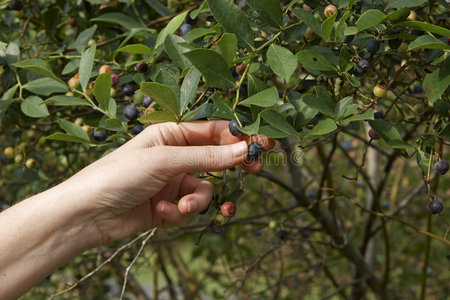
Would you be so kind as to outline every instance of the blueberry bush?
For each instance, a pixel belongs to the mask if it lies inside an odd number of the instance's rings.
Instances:
[[[229,120],[232,135],[249,135],[249,157],[262,157],[266,167],[258,174],[248,174],[237,169],[196,175],[214,182],[217,190],[209,208],[184,229],[162,228],[86,252],[48,277],[44,282],[25,295],[24,299],[73,297],[83,299],[227,299],[444,299],[450,294],[449,185],[450,106],[449,5],[446,0],[295,0],[291,1],[259,0],[234,1],[228,0],[141,0],[36,0],[1,0],[0,5],[0,169],[0,205],[3,210],[26,197],[57,184],[134,137],[147,127],[160,122],[187,122],[197,120]],[[275,149],[260,143],[262,135],[276,139]]]

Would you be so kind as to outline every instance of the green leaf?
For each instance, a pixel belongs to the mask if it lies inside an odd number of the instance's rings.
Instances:
[[[195,97],[197,90],[198,85],[201,77],[201,73],[194,67],[190,68],[185,77],[182,84],[180,92],[180,113],[184,112],[188,106],[188,105],[192,103]]]
[[[84,106],[90,106],[90,103],[83,99],[75,97],[62,95],[58,95],[50,98],[49,98],[43,102],[43,104],[47,104],[61,106],[77,105]]]
[[[351,60],[352,56],[351,54],[346,47],[342,47],[339,56],[339,67],[341,71],[345,71]]]
[[[358,28],[355,26],[351,26],[347,27],[344,31],[344,35],[347,36],[356,35],[358,32]]]
[[[429,161],[429,154],[422,151],[423,150],[418,149],[416,153],[416,160],[418,165],[422,171],[423,173],[427,173],[428,169]]]
[[[343,120],[346,123],[354,122],[356,121],[373,120],[374,118],[373,111],[371,110],[367,110],[361,114],[357,114],[349,117]]]
[[[164,17],[166,16],[173,15],[174,13],[160,2],[156,0],[146,0],[146,3],[159,14]]]
[[[80,126],[76,124],[69,121],[63,119],[59,119],[58,122],[63,129],[69,134],[73,136],[77,136],[78,137],[86,140],[89,141],[89,137],[86,131]]]
[[[329,119],[326,119],[321,121],[316,125],[315,125],[313,129],[309,131],[305,131],[306,135],[303,136],[304,139],[311,137],[320,137],[322,136],[330,133],[337,129],[337,125],[336,124],[333,120]]]
[[[214,116],[216,116],[219,118],[223,119],[227,119],[229,120],[234,118],[234,115],[231,107],[228,102],[227,104],[224,100],[221,95],[217,94],[213,95],[213,99],[215,107]]]
[[[40,97],[36,96],[28,96],[21,104],[21,109],[24,114],[30,117],[37,118],[48,116],[49,114],[48,110],[45,104],[43,104],[43,100]]]
[[[329,17],[322,23],[321,28],[322,35],[325,40],[328,40],[330,37],[334,24],[334,22],[337,16],[337,13],[335,13],[335,14],[330,17]]]
[[[248,135],[258,134],[259,129],[260,125],[260,115],[258,115],[255,122],[249,125],[243,126],[245,127],[239,128],[241,129],[239,130]]]
[[[394,1],[390,1],[386,8],[387,9],[396,8],[411,7],[415,7],[420,6],[426,2],[426,0],[398,0]]]
[[[325,98],[321,98],[315,95],[311,94],[305,94],[307,95],[303,95],[302,100],[306,105],[315,110],[320,112],[325,115],[335,118],[336,116],[333,101],[330,102],[329,99]]]
[[[415,40],[409,44],[408,51],[410,51],[418,49],[439,49],[450,50],[450,46],[438,39],[427,35],[424,35],[419,37]]]
[[[82,138],[75,136],[58,132],[46,137],[46,139],[51,140],[63,141],[70,142],[74,142],[86,144],[91,144],[90,140],[86,140]]]
[[[95,82],[93,93],[101,108],[106,109],[108,106],[108,102],[111,96],[111,87],[112,85],[111,78],[110,74],[104,73],[106,74],[100,74],[97,78]]]
[[[55,35],[59,21],[60,21],[58,17],[59,10],[56,8],[50,8],[43,12],[43,19],[45,26],[45,30],[48,35],[52,37]]]
[[[26,60],[18,62],[13,64],[13,66],[27,70],[29,70],[45,76],[55,80],[59,82],[65,86],[65,82],[63,81],[58,77],[54,74],[49,63],[43,60],[37,59],[29,59],[31,60]]]
[[[370,9],[370,10],[365,11],[361,16],[356,22],[356,27],[358,28],[358,32],[360,32],[364,30],[374,26],[378,24],[384,20],[386,16],[385,15],[385,14],[378,10],[374,9]]]
[[[81,58],[79,70],[79,78],[81,86],[83,91],[85,91],[90,79],[91,74],[93,66],[96,48],[96,45],[92,45],[91,47],[86,50],[83,54]]]
[[[273,44],[271,44],[267,52],[267,60],[270,66],[274,73],[285,80],[287,83],[295,70],[297,66],[297,61],[294,55],[286,48]]]
[[[340,19],[337,26],[335,30],[335,40],[337,39],[343,27],[346,23],[347,19],[351,16],[351,14],[350,12],[346,12]]]
[[[427,96],[431,103],[433,103],[440,98],[442,94],[443,94],[450,84],[450,60],[446,59],[441,67],[437,69],[432,73],[426,75],[423,84],[423,88]]]
[[[217,33],[217,31],[213,29],[200,27],[201,28],[195,28],[187,33],[187,34],[182,37],[188,42],[192,42],[197,39],[208,35],[215,34]]]
[[[256,77],[251,74],[249,74],[247,75],[248,83],[248,93],[250,96],[255,94],[268,88],[267,84],[263,81]]]
[[[10,105],[11,104],[15,101],[13,98],[17,89],[19,86],[20,85],[16,84],[13,86],[4,93],[3,94],[0,99],[0,125],[2,121],[4,116]]]
[[[185,12],[178,15],[171,20],[163,30],[161,30],[157,37],[156,43],[155,45],[155,49],[159,48],[160,46],[164,44],[166,38],[169,34],[173,34],[183,23],[185,19],[188,12]]]
[[[241,105],[247,106],[254,105],[262,107],[270,107],[274,105],[275,105],[276,101],[279,99],[277,89],[273,87],[262,91],[238,103]]]
[[[143,116],[138,119],[138,121],[144,124],[150,123],[155,124],[155,123],[172,122],[177,122],[177,116],[173,113],[169,111],[155,111],[157,112],[150,113]]]
[[[66,85],[61,83],[58,81],[48,78],[40,78],[35,80],[34,80],[27,83],[27,84],[23,85],[23,88],[35,94],[39,95],[48,96],[53,93],[64,93],[68,91],[68,89]]]
[[[119,52],[123,52],[137,54],[148,55],[152,55],[152,51],[150,48],[143,44],[131,44],[120,48],[115,51]]]
[[[353,87],[359,87],[361,84],[359,80],[355,77],[352,75],[348,73],[344,73],[344,75],[349,82]]]
[[[393,25],[396,26],[402,26],[417,29],[434,33],[441,35],[445,37],[450,37],[450,30],[439,26],[423,22],[415,21],[403,21],[405,22],[400,22]]]
[[[76,48],[76,49],[79,53],[83,53],[83,52],[86,48],[90,39],[93,37],[97,28],[97,26],[95,23],[94,25],[82,31],[78,36],[75,42]]]
[[[318,36],[322,37],[321,25],[320,21],[315,18],[312,13],[306,11],[301,9],[295,9],[297,10],[293,10],[293,12],[296,17],[302,21],[312,29]]]
[[[236,56],[237,48],[237,38],[235,34],[226,33],[222,35],[222,36],[217,43],[217,46],[215,50],[224,58],[228,65],[231,65]]]
[[[336,107],[336,113],[338,118],[344,118],[352,114],[356,111],[358,107],[357,105],[353,103],[353,96],[349,96],[344,98],[339,101]]]
[[[205,77],[207,85],[211,87],[226,88],[232,88],[235,86],[235,82],[228,67],[228,65],[221,55],[216,52],[217,51],[206,49],[196,49],[191,51],[184,54],[191,62],[202,74]]]
[[[258,132],[260,135],[271,138],[278,138],[276,139],[290,137],[291,135],[279,130],[274,127],[270,125],[264,125],[266,126],[261,126]]]
[[[246,2],[254,11],[258,13],[265,22],[269,25],[276,28],[281,28],[283,25],[283,17],[280,2],[275,0],[246,0]]]
[[[440,132],[438,136],[440,136],[438,137],[447,141],[450,141],[450,124],[448,125]]]
[[[387,15],[386,19],[392,21],[396,21],[400,20],[405,19],[409,16],[411,10],[406,7],[403,7],[403,8],[396,10],[392,12]]]
[[[178,100],[175,94],[171,88],[167,85],[161,84],[154,82],[142,82],[141,85],[141,93],[148,96],[152,97],[154,101],[155,101],[160,105],[171,112],[176,117],[178,113],[179,109],[179,105]]]
[[[304,67],[314,70],[323,71],[336,71],[336,67],[329,62],[325,56],[314,51],[310,50],[301,50],[303,51],[299,51],[296,55],[297,58]]]
[[[207,0],[208,4],[211,11],[214,17],[223,27],[227,32],[236,34],[240,46],[246,48],[253,48],[253,32],[251,28],[247,17],[243,11],[237,6],[230,1],[226,0]]]
[[[95,18],[94,18],[89,21],[96,22],[103,22],[115,24],[119,25],[123,27],[128,30],[131,30],[135,28],[143,28],[144,26],[137,21],[136,18],[132,18],[126,15],[121,13],[111,12],[112,13],[107,13]]]
[[[386,121],[380,119],[368,120],[370,126],[375,130],[380,137],[394,149],[402,149],[411,146],[403,140],[400,134],[395,127]]]
[[[261,113],[261,117],[268,123],[277,129],[288,134],[295,136],[299,134],[291,125],[287,122],[285,117],[276,111],[272,110],[265,110]]]
[[[164,45],[165,50],[168,55],[179,68],[183,70],[192,66],[190,62],[183,54],[189,51],[189,49],[185,47],[180,46],[179,44],[181,43],[185,43],[185,40],[183,38],[176,35],[171,34],[167,36],[165,40]]]

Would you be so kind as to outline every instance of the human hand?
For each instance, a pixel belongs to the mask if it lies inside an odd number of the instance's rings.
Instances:
[[[247,148],[246,137],[236,137],[230,134],[227,121],[184,122],[178,125],[174,123],[166,123],[149,126],[144,131],[121,147],[87,167],[64,183],[71,191],[75,186],[84,211],[88,213],[87,217],[97,227],[100,234],[99,243],[103,244],[113,240],[122,239],[139,230],[162,225],[183,226],[190,222],[194,214],[202,211],[208,207],[214,191],[213,185],[209,182],[186,174],[190,172],[217,171],[237,166],[251,172],[258,172],[262,167],[262,160],[256,160],[245,163]],[[178,200],[178,204],[173,203]]]

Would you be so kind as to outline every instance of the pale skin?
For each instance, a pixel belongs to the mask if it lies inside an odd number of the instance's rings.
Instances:
[[[158,226],[185,226],[192,220],[193,215],[207,208],[213,195],[214,188],[211,183],[187,174],[193,172],[224,170],[237,165],[249,172],[258,172],[263,166],[260,159],[246,164],[247,144],[244,137],[234,137],[229,133],[227,121],[208,121],[183,123],[179,125],[172,123],[166,123],[150,126],[137,136],[116,150],[85,168],[66,181],[44,192],[24,200],[0,213],[0,299],[16,299],[38,283],[60,266],[89,249],[117,240],[123,239],[138,231],[145,230]]]

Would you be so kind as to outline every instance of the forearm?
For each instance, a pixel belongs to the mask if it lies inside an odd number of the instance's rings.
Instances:
[[[97,246],[99,239],[99,234],[95,226],[89,217],[89,213],[83,209],[83,203],[87,199],[81,199],[83,193],[72,190],[66,185],[59,185],[47,191],[27,199],[8,209],[0,214],[0,299],[13,299],[17,298],[42,280],[61,265],[90,248]]]

